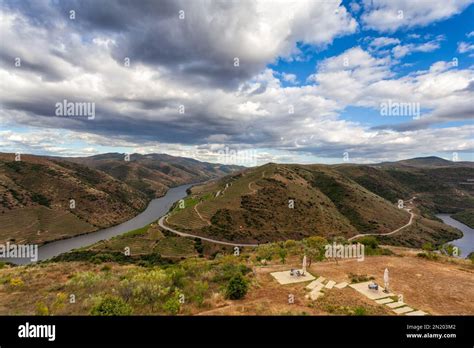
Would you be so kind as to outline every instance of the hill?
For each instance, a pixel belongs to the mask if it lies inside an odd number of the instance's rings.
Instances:
[[[97,230],[127,221],[145,209],[150,199],[164,194],[170,187],[214,178],[240,168],[236,166],[225,166],[165,155],[132,155],[130,161],[124,161],[122,154],[110,154],[81,158],[68,158],[21,155],[21,161],[15,161],[14,154],[0,153],[0,242],[10,240],[19,243],[43,243]],[[69,206],[73,199],[75,207]]]
[[[219,177],[233,172],[242,169],[242,167],[231,165],[225,165],[202,162],[189,158],[171,156],[164,154],[149,154],[145,155],[137,154],[131,154],[128,161],[125,160],[125,155],[117,153],[108,153],[95,156],[74,158],[66,158],[66,160],[85,165],[91,168],[97,169],[107,173],[117,179],[142,192],[150,198],[161,197],[171,187],[189,183],[200,182]]]
[[[41,243],[92,231],[119,223],[133,217],[146,207],[148,199],[145,195],[105,173],[82,165],[62,160],[26,155],[22,155],[21,161],[14,161],[14,154],[0,154],[0,241],[11,240],[17,242]],[[71,209],[70,201],[74,200],[74,205]]]
[[[373,192],[393,202],[402,197],[417,196],[417,206],[422,208],[425,216],[430,217],[437,213],[454,213],[474,208],[474,186],[471,182],[474,178],[474,162],[453,162],[435,157],[428,157],[373,165],[338,165],[333,167],[338,171]]]
[[[352,180],[345,177],[328,166],[318,165],[305,166],[301,165],[285,165],[269,164],[261,167],[249,169],[238,174],[229,176],[217,181],[193,188],[191,194],[184,203],[185,209],[176,207],[167,221],[178,228],[194,231],[201,235],[220,237],[224,240],[244,242],[264,242],[291,239],[299,239],[313,235],[321,235],[327,237],[343,236],[348,237],[355,235],[360,231],[373,232],[388,232],[409,221],[409,214],[387,200],[378,196]]]
[[[468,191],[457,191],[461,177],[472,173],[472,168],[465,166],[424,168],[399,166],[328,165],[296,165],[268,164],[192,188],[190,196],[180,205],[176,205],[166,221],[169,226],[181,231],[218,240],[245,243],[260,243],[293,239],[297,240],[314,235],[330,238],[341,237],[349,238],[359,234],[386,234],[408,224],[411,215],[404,209],[398,209],[398,200],[410,201],[410,207],[414,215],[413,222],[398,234],[382,239],[387,243],[420,248],[426,241],[435,245],[461,237],[460,232],[440,222],[433,214],[442,209],[462,209],[472,204],[472,197]],[[410,199],[416,195],[416,206]]]

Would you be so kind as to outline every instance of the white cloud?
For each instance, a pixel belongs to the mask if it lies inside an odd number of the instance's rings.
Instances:
[[[374,49],[379,49],[388,46],[395,45],[400,43],[400,40],[396,38],[384,37],[380,37],[376,38],[371,41],[369,46]]]
[[[460,53],[464,53],[469,52],[474,50],[474,44],[472,44],[464,42],[459,42],[458,45],[457,51]]]
[[[404,45],[397,45],[392,49],[392,53],[395,59],[399,59],[404,57],[415,52],[431,52],[436,50],[440,48],[440,42],[444,40],[444,37],[440,36],[433,40],[423,43],[416,44],[412,43]]]
[[[465,100],[472,100],[472,92],[467,88],[473,79],[472,69],[452,69],[447,62],[436,62],[430,70],[395,79],[390,57],[377,58],[360,47],[354,47],[339,55],[321,61],[309,79],[315,84],[282,86],[280,79],[291,83],[296,82],[296,76],[288,73],[279,74],[264,67],[279,57],[289,57],[298,53],[295,48],[298,41],[314,44],[322,48],[338,36],[353,32],[357,29],[357,23],[338,2],[295,1],[290,7],[287,2],[264,2],[257,3],[250,14],[246,11],[251,2],[240,8],[235,3],[219,7],[219,16],[213,18],[210,6],[185,12],[192,17],[189,38],[172,23],[168,29],[182,39],[172,47],[185,57],[189,47],[200,52],[199,59],[169,62],[140,60],[131,55],[131,66],[127,67],[113,55],[121,40],[117,37],[110,38],[94,31],[86,31],[90,40],[84,40],[78,31],[70,27],[39,29],[18,14],[0,23],[6,51],[22,56],[25,63],[21,68],[13,68],[9,59],[0,64],[0,93],[5,107],[0,112],[0,120],[11,125],[28,125],[37,128],[25,134],[3,133],[0,142],[1,149],[19,147],[36,151],[41,148],[49,152],[60,154],[94,153],[95,146],[132,148],[142,152],[147,151],[191,154],[199,147],[201,159],[212,158],[216,150],[229,145],[244,149],[267,149],[262,158],[298,158],[302,155],[327,157],[338,156],[347,150],[367,159],[422,152],[428,142],[443,139],[445,143],[434,146],[433,151],[461,147],[459,143],[468,144],[469,127],[459,128],[458,136],[453,136],[454,129],[412,129],[401,131],[373,129],[366,125],[341,119],[340,115],[347,106],[361,106],[376,109],[382,100],[389,99],[418,102],[431,111],[431,119],[445,120],[466,118],[471,110]],[[93,100],[97,105],[96,119],[92,121],[51,117],[50,107],[63,98],[74,100]],[[232,63],[237,48],[241,69],[247,69],[250,75],[237,79],[237,88],[219,84],[234,68]],[[197,69],[202,66],[206,68],[193,79],[180,68]],[[375,46],[401,44],[390,38],[380,38]],[[88,144],[82,150],[69,144],[73,139]],[[427,42],[414,48],[426,52],[431,49]],[[186,106],[183,115],[178,112],[178,105]],[[206,20],[205,25],[198,20],[201,14]],[[199,43],[193,41],[199,37],[203,40]]]
[[[297,82],[297,78],[295,74],[286,73],[282,73],[282,77],[284,81],[294,84],[298,83]]]
[[[469,5],[473,3],[473,0],[455,0],[433,1],[392,0],[364,0],[364,11],[361,17],[362,22],[364,23],[365,27],[383,32],[393,32],[400,28],[411,28],[421,26],[425,26],[431,23],[448,18],[459,13]]]

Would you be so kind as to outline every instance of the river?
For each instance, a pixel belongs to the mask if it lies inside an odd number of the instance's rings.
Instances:
[[[46,260],[77,248],[89,246],[102,240],[106,240],[122,234],[142,227],[155,221],[168,212],[173,203],[187,196],[186,190],[195,184],[188,184],[169,189],[164,196],[151,201],[145,210],[133,218],[121,224],[94,232],[48,243],[38,248],[38,260]],[[30,259],[23,259],[6,259],[5,261],[11,262],[17,264],[26,264],[31,263]]]
[[[463,232],[463,237],[459,239],[449,242],[456,246],[460,249],[459,257],[467,257],[468,254],[474,251],[474,230],[468,226],[454,219],[448,214],[437,214],[436,216],[442,220],[446,224],[453,227],[457,228]]]

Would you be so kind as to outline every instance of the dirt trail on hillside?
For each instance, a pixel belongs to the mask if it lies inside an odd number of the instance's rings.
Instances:
[[[200,202],[194,206],[194,210],[202,221],[206,223],[207,225],[211,225],[210,221],[204,218],[200,213],[197,208],[199,204],[203,203],[201,202]]]
[[[414,217],[416,216],[412,211],[413,208],[404,208],[404,210],[408,212],[410,214],[410,218],[408,223],[390,232],[382,234],[378,233],[371,233],[359,234],[352,237],[347,240],[349,241],[354,240],[354,239],[366,236],[386,236],[394,234],[404,229],[412,224],[413,222]],[[408,202],[411,204],[413,203],[413,199],[415,199],[415,197],[414,197],[409,200],[403,202]]]

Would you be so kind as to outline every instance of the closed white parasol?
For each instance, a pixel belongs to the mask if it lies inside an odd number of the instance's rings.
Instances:
[[[383,276],[384,282],[384,287],[386,291],[388,291],[389,283],[389,272],[387,268],[386,268],[384,272],[384,278]]]

